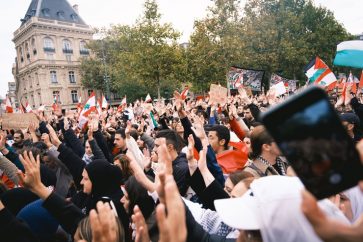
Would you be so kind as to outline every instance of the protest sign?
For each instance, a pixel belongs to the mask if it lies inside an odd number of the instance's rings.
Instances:
[[[210,94],[209,92],[210,98],[209,102],[211,103],[225,105],[227,101],[227,92],[228,92],[227,88],[223,87],[219,85],[211,84],[210,89]]]
[[[261,85],[264,74],[263,70],[244,69],[237,67],[233,66],[235,67],[231,67],[227,75],[228,84],[230,89],[236,89],[242,87],[242,86],[251,88],[252,91],[256,91],[260,92],[261,90]]]
[[[17,130],[18,129],[24,129],[28,128],[31,123],[34,123],[36,128],[38,128],[39,124],[39,122],[35,114],[31,113],[25,113],[21,114],[17,113],[6,113],[1,116],[2,122],[1,122],[3,131],[4,130],[11,129]]]

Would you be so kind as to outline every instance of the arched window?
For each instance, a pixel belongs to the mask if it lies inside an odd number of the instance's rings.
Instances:
[[[77,90],[72,90],[71,93],[72,102],[74,103],[78,103],[78,94]]]
[[[34,37],[31,41],[31,46],[33,53],[33,55],[36,55],[37,53],[35,40]]]
[[[29,46],[27,42],[25,45],[25,51],[27,59],[31,59],[30,58]]]
[[[44,40],[44,51],[49,52],[55,52],[54,44],[52,39],[48,37],[45,37]]]
[[[22,47],[19,47],[19,54],[20,62],[23,62],[24,60],[23,55],[23,51]]]
[[[80,54],[83,55],[88,55],[89,53],[89,51],[87,47],[87,43],[84,41],[80,41]]]
[[[78,15],[76,14],[72,14],[70,15],[73,21],[78,22]]]
[[[67,54],[73,53],[72,45],[70,41],[68,39],[64,39],[63,42],[63,53],[69,53]]]
[[[58,14],[57,15],[60,20],[64,20],[65,18],[65,16],[64,11],[60,11],[56,13]]]
[[[50,75],[51,83],[58,83],[57,79],[57,75],[56,71],[50,71]]]
[[[69,71],[69,82],[72,83],[76,83],[75,74],[75,72],[73,71]]]
[[[46,8],[45,8],[41,10],[43,15],[46,17],[50,17],[50,9]]]

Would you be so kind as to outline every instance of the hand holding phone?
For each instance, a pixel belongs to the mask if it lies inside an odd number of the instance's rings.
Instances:
[[[324,90],[318,87],[311,87],[292,97],[262,114],[261,119],[266,128],[290,163],[293,168],[308,190],[312,193],[319,199],[325,198],[338,193],[356,185],[358,181],[363,179],[363,167],[353,141],[348,135],[334,109],[331,105],[327,96]]]

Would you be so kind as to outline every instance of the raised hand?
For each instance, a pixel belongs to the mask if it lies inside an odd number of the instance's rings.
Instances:
[[[33,152],[30,152],[24,151],[24,153],[19,155],[20,160],[23,165],[25,170],[25,174],[21,171],[19,169],[18,174],[19,178],[24,186],[44,200],[45,199],[50,195],[52,191],[44,186],[41,181],[40,170],[40,157],[41,156],[37,155],[36,160],[34,157],[32,153]]]
[[[54,146],[59,147],[59,146],[62,142],[59,139],[56,132],[50,124],[46,124],[48,125],[46,126],[49,131],[49,135],[52,143]]]
[[[130,137],[130,133],[132,128],[131,123],[130,121],[127,121],[127,125],[125,131],[126,138],[129,139]]]
[[[164,166],[165,172],[166,175],[170,175],[173,173],[172,162],[173,160],[171,155],[167,148],[165,141],[164,139],[164,143],[161,144],[158,148],[158,162],[159,164]]]
[[[117,242],[122,240],[122,238],[118,238],[118,228],[115,215],[111,209],[109,203],[98,202],[96,206],[97,206],[97,211],[93,209],[90,212],[89,217],[91,226],[92,234],[92,242]],[[127,228],[124,229],[127,230]]]
[[[136,235],[135,242],[150,242],[150,238],[149,237],[147,223],[146,225],[145,219],[142,214],[141,211],[137,205],[135,205],[134,210],[134,215],[132,215],[132,220],[136,227]]]
[[[172,175],[168,175],[165,179],[165,184],[164,188],[165,192],[165,202],[158,205],[156,209],[156,214],[159,231],[159,242],[167,242],[171,241],[176,242],[182,242],[186,241],[187,233],[186,225],[185,208],[180,195],[177,187]],[[168,209],[168,213],[166,215],[166,208]]]
[[[195,158],[194,160],[194,148],[195,142],[193,136],[194,135],[189,135],[188,138],[188,151],[186,155],[186,157],[189,163],[190,162],[194,162]]]
[[[25,170],[25,174],[23,174],[20,170],[18,173],[23,185],[32,191],[34,191],[37,186],[41,186],[42,185],[40,175],[40,157],[41,156],[37,155],[36,160],[34,157],[31,151],[30,152],[24,151],[23,154],[19,155],[20,160],[23,165]]]
[[[52,145],[52,144],[50,140],[49,134],[45,133],[44,132],[41,136],[41,141],[45,143],[49,149]]]
[[[69,120],[67,116],[65,116],[64,119],[64,128],[67,132],[68,128],[69,130],[70,124]]]

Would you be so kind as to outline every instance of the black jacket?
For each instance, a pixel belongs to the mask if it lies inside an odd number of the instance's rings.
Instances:
[[[186,156],[184,153],[180,153],[177,157],[172,163],[173,171],[173,175],[179,190],[180,194],[183,196],[185,195],[187,190],[189,186],[187,183],[186,176],[189,172],[188,162],[187,161]]]

